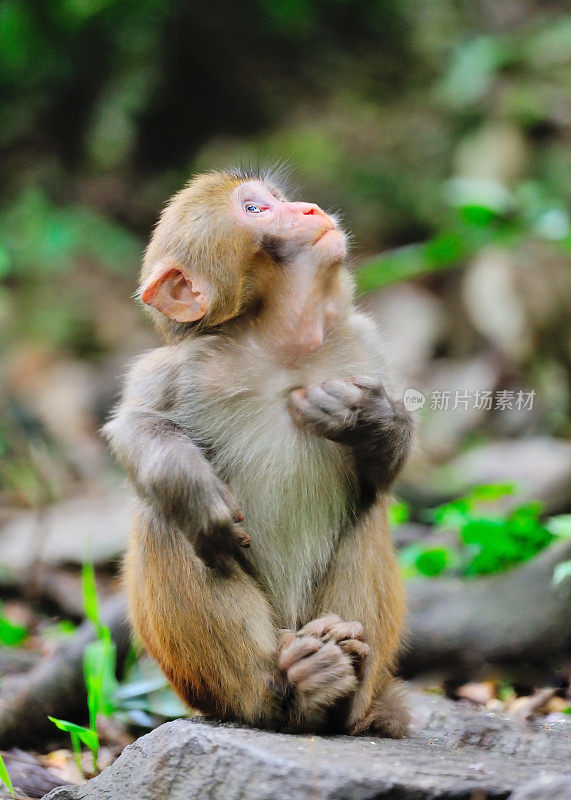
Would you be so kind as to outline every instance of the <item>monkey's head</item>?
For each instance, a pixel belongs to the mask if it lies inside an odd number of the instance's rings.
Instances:
[[[314,204],[288,201],[277,184],[261,174],[249,174],[238,171],[208,172],[195,178],[172,199],[162,214],[146,252],[140,278],[140,298],[148,306],[158,328],[169,342],[175,341],[191,331],[211,329],[263,304],[266,296],[283,278],[290,265],[303,263],[325,284],[340,270],[346,253],[345,237],[334,219]]]

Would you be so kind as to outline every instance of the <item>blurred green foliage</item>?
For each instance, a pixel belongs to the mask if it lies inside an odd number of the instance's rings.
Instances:
[[[21,645],[26,639],[28,635],[27,628],[11,620],[6,614],[2,603],[0,603],[0,644],[11,647]]]
[[[362,293],[395,281],[420,275],[453,306],[445,276],[473,260],[489,245],[518,254],[532,242],[534,263],[561,262],[569,250],[570,155],[567,106],[570,85],[571,17],[566,3],[555,0],[528,3],[440,0],[227,0],[201,4],[172,0],[5,0],[0,6],[0,148],[4,162],[0,193],[0,353],[7,373],[29,345],[42,353],[45,366],[52,357],[100,362],[126,346],[142,321],[131,301],[144,244],[164,202],[194,171],[243,163],[286,161],[293,171],[292,194],[342,212],[347,228],[354,233],[354,262],[365,262],[357,277]],[[7,413],[0,425],[0,492],[38,506],[57,495],[61,481],[46,457],[45,442],[18,395],[17,419],[11,412],[13,386],[23,379],[0,374],[0,405]],[[468,346],[458,335],[446,346],[464,356]],[[552,353],[536,371],[553,367]],[[548,335],[538,335],[541,348]]]
[[[520,10],[508,3],[393,0],[245,0],[240,5],[224,0],[206,5],[173,0],[5,0],[0,9],[0,145],[8,159],[0,205],[0,277],[12,292],[32,293],[30,278],[48,282],[83,259],[133,281],[142,241],[169,193],[180,186],[192,170],[247,161],[288,160],[308,194],[326,206],[341,206],[363,252],[388,251],[385,256],[370,261],[359,277],[362,291],[401,278],[459,264],[486,243],[533,235],[569,245],[567,166],[571,166],[563,138],[571,33],[571,20],[562,2],[532,3]],[[484,130],[489,122],[519,133],[523,152],[521,167],[492,177],[486,165],[460,164],[454,154],[470,134]],[[34,337],[44,327],[58,347],[68,342],[46,310],[40,321],[29,320]],[[60,292],[61,325],[70,327],[66,311]]]
[[[69,733],[77,765],[83,775],[83,770],[81,762],[81,743],[85,744],[92,752],[94,774],[98,772],[97,759],[100,745],[97,730],[97,715],[111,716],[115,710],[115,695],[118,685],[116,674],[116,645],[112,639],[110,630],[101,620],[94,567],[91,563],[85,562],[82,567],[82,592],[85,617],[95,626],[96,639],[85,646],[83,657],[83,667],[89,715],[89,728],[49,716],[50,720],[61,730]]]
[[[520,504],[506,513],[495,505],[490,508],[488,504],[495,504],[507,495],[513,494],[516,487],[511,484],[491,484],[476,487],[465,496],[427,512],[425,517],[439,529],[455,531],[459,539],[455,546],[433,546],[416,543],[403,548],[399,555],[406,577],[418,575],[433,577],[447,572],[468,577],[501,572],[530,559],[556,539],[571,536],[570,516],[566,515],[551,518],[545,522],[541,522],[542,504],[537,501]]]

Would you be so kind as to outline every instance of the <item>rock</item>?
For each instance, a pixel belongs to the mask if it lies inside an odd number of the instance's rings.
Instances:
[[[87,703],[83,664],[86,645],[97,637],[92,623],[85,621],[72,635],[61,640],[53,652],[38,662],[25,674],[4,678],[0,693],[0,748],[13,747],[45,746],[46,739],[54,738],[55,730],[47,715],[83,724],[87,716]],[[126,657],[131,645],[130,629],[126,621],[126,601],[120,594],[101,605],[101,617],[103,624],[108,626],[117,648],[117,672],[121,675]]]
[[[437,346],[447,335],[450,323],[445,306],[440,299],[423,287],[410,283],[399,283],[366,295],[360,301],[360,306],[374,317],[382,331],[385,344],[385,358],[391,374],[397,377],[402,386],[395,388],[404,390],[410,382],[418,382],[419,378],[424,372]]]
[[[424,477],[418,468],[406,470],[401,495],[423,508],[434,506],[466,493],[474,486],[492,483],[514,483],[518,490],[502,502],[502,507],[506,509],[530,500],[542,500],[546,514],[554,514],[565,511],[568,506],[571,493],[571,443],[546,436],[537,436],[514,440],[497,440],[474,446],[436,469],[425,470]]]
[[[51,564],[80,564],[87,559],[97,564],[106,562],[115,558],[123,552],[127,541],[131,523],[132,495],[126,491],[114,490],[79,496],[46,509],[45,515],[40,518],[35,511],[21,511],[5,524],[0,533],[0,563],[8,564],[15,571],[27,569],[37,562]]]
[[[571,442],[539,436],[515,440],[500,440],[473,447],[435,472],[434,483],[446,488],[447,493],[452,496],[464,493],[473,486],[484,484],[509,482],[517,485],[518,491],[513,497],[513,502],[518,504],[532,500],[541,500],[547,513],[558,513],[568,507],[571,490]]]
[[[40,654],[33,650],[15,647],[0,646],[0,678],[25,672],[31,669],[40,660]]]
[[[527,785],[519,787],[510,795],[510,800],[547,800],[568,800],[570,792],[570,782],[569,777],[543,775],[528,783]]]
[[[420,451],[429,455],[432,460],[441,462],[454,455],[468,434],[481,426],[489,412],[476,406],[475,399],[477,392],[491,391],[496,387],[500,374],[500,368],[495,359],[485,354],[465,360],[453,359],[440,359],[432,363],[429,372],[424,378],[420,386],[413,384],[412,388],[419,389],[425,398],[424,407],[418,411],[420,426],[418,437]]]
[[[472,579],[442,578],[408,581],[407,588],[410,633],[407,652],[403,656],[403,668],[408,675],[440,665],[478,667],[485,662],[502,661],[544,663],[552,655],[566,652],[571,646],[571,628],[569,624],[569,610],[571,603],[571,580],[557,586],[553,586],[553,572],[558,563],[571,559],[571,539],[550,546],[531,561],[504,573]]]
[[[61,785],[61,781],[54,773],[42,766],[36,758],[28,753],[14,748],[9,752],[3,754],[3,759],[13,784],[15,792],[30,798],[40,798],[47,792]]]
[[[538,242],[522,244],[515,252],[491,246],[481,250],[463,274],[462,303],[468,318],[474,327],[512,364],[523,366],[531,360],[539,361],[560,360],[565,351],[566,342],[560,333],[567,328],[568,299],[571,288],[571,279],[568,262],[549,246]],[[550,224],[548,217],[543,225]]]
[[[128,747],[114,764],[83,786],[63,787],[54,790],[43,800],[123,800],[130,797],[139,800],[187,800],[207,797],[211,800],[274,800],[279,797],[300,800],[356,800],[400,798],[463,800],[469,797],[504,798],[512,792],[528,787],[539,778],[554,787],[571,778],[571,721],[564,732],[553,733],[528,725],[524,730],[505,717],[471,708],[439,697],[418,695],[413,698],[417,723],[410,738],[403,740],[288,735],[217,724],[200,719],[180,720],[165,724]]]
[[[531,354],[534,346],[533,331],[529,323],[524,305],[515,285],[514,268],[512,257],[507,251],[499,248],[485,248],[478,255],[465,274],[463,291],[465,307],[469,318],[479,331],[494,342],[507,357],[519,363]]]

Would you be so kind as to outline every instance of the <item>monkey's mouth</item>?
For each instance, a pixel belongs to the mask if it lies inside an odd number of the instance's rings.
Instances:
[[[336,230],[336,228],[334,227],[331,227],[327,228],[321,233],[319,235],[313,242],[312,246],[314,246],[326,235],[331,232]]]

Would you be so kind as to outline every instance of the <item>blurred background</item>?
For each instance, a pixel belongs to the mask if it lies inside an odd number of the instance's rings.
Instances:
[[[80,565],[94,561],[101,598],[115,594],[118,559],[128,533],[129,501],[98,431],[117,395],[121,376],[131,359],[158,340],[133,298],[142,251],[162,207],[194,172],[209,168],[283,161],[291,167],[295,196],[340,212],[353,237],[352,255],[361,305],[374,315],[384,332],[397,395],[405,391],[419,419],[419,446],[398,486],[392,522],[405,576],[411,580],[412,647],[404,662],[407,675],[438,667],[444,671],[425,680],[451,695],[476,670],[486,703],[528,695],[551,675],[556,691],[553,714],[567,709],[565,652],[569,644],[571,457],[568,418],[570,362],[571,20],[567,3],[549,0],[251,0],[202,3],[162,0],[5,0],[0,7],[0,143],[3,164],[0,194],[0,589],[4,595],[3,622],[22,631],[17,648],[28,667],[52,648],[48,634],[62,618],[78,624],[85,614]],[[513,605],[508,589],[524,566],[542,571],[535,597],[530,572],[522,572],[534,606],[546,607],[531,646],[516,641],[496,651],[483,638],[457,642],[471,611],[451,633],[457,644],[437,652],[421,633],[442,616],[420,621],[415,610],[459,583],[506,591],[502,613]],[[542,668],[541,677],[497,677],[485,664],[506,661]],[[513,625],[525,623],[525,610],[519,606]]]

